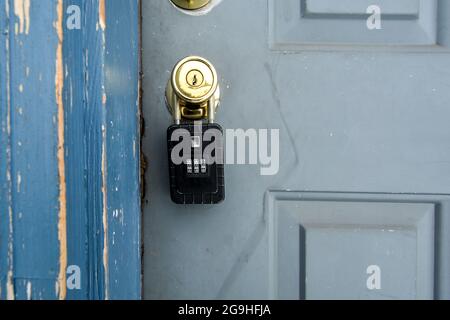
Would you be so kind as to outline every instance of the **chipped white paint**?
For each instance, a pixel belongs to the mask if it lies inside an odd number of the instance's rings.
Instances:
[[[30,281],[28,281],[26,287],[27,296],[27,300],[31,300],[32,298],[32,285]]]
[[[124,210],[122,207],[121,209],[117,209],[113,211],[113,217],[118,220],[119,220],[119,222],[123,227],[124,225]]]
[[[11,148],[9,142],[6,150],[7,158],[7,171],[6,173],[9,186],[8,191],[8,204],[9,202],[8,211],[9,226],[8,235],[8,251],[7,255],[8,263],[8,270],[6,282],[6,296],[7,300],[15,300],[13,265],[13,211],[11,206],[12,202],[11,185]],[[9,141],[11,136],[11,88],[10,84],[11,80],[10,73],[10,65],[6,62],[6,90],[7,110],[6,129]],[[9,36],[5,36],[5,42],[6,58],[7,62],[10,62],[10,57]],[[9,5],[9,1],[5,1],[5,9],[7,17],[9,18],[10,10]]]
[[[19,92],[22,93],[23,93],[24,88],[22,83],[21,85],[20,83],[19,88]]]
[[[14,288],[13,281],[13,275],[12,271],[10,271],[8,272],[7,287],[7,300],[15,300]]]
[[[55,284],[55,291],[57,295],[59,295],[61,291],[60,290],[60,285],[59,281],[56,281]]]
[[[7,115],[7,133],[9,137],[11,134],[11,99],[10,94],[11,90],[10,83],[10,68],[9,63],[6,63],[6,77],[7,79],[6,84],[7,102],[8,106]],[[5,44],[7,60],[8,62],[10,59],[9,44],[8,37],[6,37],[5,40]]]
[[[103,137],[102,150],[102,183],[103,205],[103,222],[102,220],[103,226],[104,239],[103,250],[103,264],[105,275],[105,300],[109,300],[109,261],[108,238],[108,227],[107,192],[106,188],[107,184],[107,177],[106,154],[106,130],[105,126],[102,126]]]
[[[73,95],[74,97],[73,90],[73,85],[71,80],[70,83],[69,89],[70,95],[70,103],[69,101],[71,109],[73,108]]]
[[[66,275],[67,263],[67,208],[66,191],[65,156],[64,152],[65,146],[65,133],[63,93],[64,82],[63,49],[63,0],[58,0],[56,9],[57,13],[57,20],[55,26],[58,42],[56,52],[55,95],[57,107],[57,124],[58,146],[57,154],[59,183],[59,208],[58,237],[60,250],[59,255],[59,274],[55,286],[55,291],[60,300],[66,299],[67,289]]]
[[[21,33],[19,34],[24,34],[24,32],[27,36],[29,34],[30,26],[30,0],[14,0],[14,13],[19,20],[18,24],[16,24],[16,31],[15,29],[16,34]]]
[[[104,272],[105,294],[105,300],[109,300],[109,250],[108,245],[109,241],[108,236],[108,219],[107,196],[107,169],[106,146],[106,127],[102,124],[102,184],[103,206],[103,212],[102,219],[104,240],[103,247],[103,262]],[[106,25],[106,13],[105,0],[99,0],[98,22],[97,26],[100,26],[101,32],[102,45],[102,49],[105,50],[106,44],[106,37],[105,33]],[[102,107],[106,109],[107,97],[105,87],[102,84]],[[105,68],[104,64],[102,64],[102,68]]]
[[[20,193],[21,191],[21,189],[22,177],[20,172],[18,172],[17,177],[17,193]]]

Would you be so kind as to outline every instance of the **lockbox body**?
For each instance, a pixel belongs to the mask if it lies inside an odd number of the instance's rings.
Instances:
[[[201,125],[191,123],[174,124],[168,128],[167,135],[169,168],[170,182],[170,190],[172,201],[177,204],[217,204],[225,200],[224,158],[223,137],[223,130],[220,125],[213,123],[204,123]],[[184,139],[189,139],[190,151],[181,164],[175,162],[172,156],[174,149],[182,143]],[[216,134],[211,138],[207,131],[212,132],[220,133],[220,136]],[[211,161],[209,154],[213,156],[217,161]],[[177,130],[181,130],[184,134],[175,133]],[[188,132],[190,137],[185,137]],[[208,142],[203,138],[208,137]],[[179,151],[178,147],[175,151]]]

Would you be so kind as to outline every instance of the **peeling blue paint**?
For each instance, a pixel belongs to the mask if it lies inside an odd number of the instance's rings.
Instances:
[[[81,29],[65,30],[65,36],[63,44],[63,57],[65,69],[64,90],[64,95],[66,130],[66,153],[67,183],[67,228],[68,250],[68,266],[75,265],[81,269],[81,290],[67,290],[67,298],[73,300],[94,298],[90,293],[91,284],[94,280],[90,278],[89,255],[90,244],[88,235],[90,233],[87,202],[88,195],[86,191],[88,187],[87,182],[88,169],[86,160],[87,148],[85,136],[86,132],[85,117],[87,108],[85,96],[85,77],[86,69],[84,61],[85,45],[83,39],[86,33],[84,24]],[[67,14],[67,7],[73,4],[83,8],[85,1],[79,1],[64,2],[64,13]]]
[[[64,106],[65,170],[67,185],[67,265],[77,265],[81,271],[81,290],[67,290],[67,299],[137,299],[141,298],[140,209],[140,182],[139,81],[139,0],[107,1],[105,8],[105,28],[99,27],[101,9],[97,0],[64,0],[65,19],[67,6],[78,5],[82,10],[82,29],[67,30],[64,23],[63,58],[64,72],[63,102]],[[9,227],[8,207],[12,204],[13,224],[13,282],[16,299],[57,299],[60,252],[58,236],[59,200],[57,103],[55,99],[55,84],[57,36],[55,28],[57,0],[44,1],[31,1],[29,24],[29,34],[16,34],[7,30],[14,30],[17,19],[11,11],[9,20],[4,6],[0,8],[0,121],[0,299],[6,299],[8,273],[12,267],[8,265]],[[11,100],[11,136],[6,129],[8,100]],[[7,78],[6,66],[11,66],[11,79]],[[6,152],[11,147],[11,162]],[[12,9],[15,1],[7,0]],[[10,85],[11,91],[9,95],[6,88]],[[11,183],[7,178],[10,169]],[[11,53],[8,57],[7,43]]]
[[[8,100],[7,85],[9,81],[7,72],[9,57],[7,46],[9,46],[9,18],[7,15],[5,6],[1,6],[0,9],[0,121],[0,186],[0,299],[7,299],[7,280],[9,269],[8,247],[9,243],[9,227],[7,221],[9,221],[10,193],[11,186],[8,180],[8,172],[10,172],[9,150],[10,146],[10,139],[8,131]]]
[[[108,228],[109,250],[109,298],[114,299],[139,299],[141,291],[141,273],[139,272],[141,263],[140,252],[141,244],[140,233],[136,226],[140,226],[140,182],[140,149],[140,142],[139,121],[140,117],[139,100],[140,43],[139,34],[139,1],[127,0],[129,1],[112,1],[106,2],[106,49],[105,66],[106,70],[105,87],[107,96],[106,109],[106,121],[107,139],[106,143],[107,159]]]
[[[59,207],[58,199],[59,189],[57,154],[57,126],[54,120],[57,113],[55,93],[55,69],[57,37],[53,22],[56,20],[56,6],[52,0],[46,6],[36,2],[31,2],[29,22],[31,26],[28,33],[16,33],[15,25],[19,23],[19,18],[13,13],[14,1],[8,0],[10,10],[9,15],[9,55],[10,77],[9,81],[10,91],[9,95],[11,111],[11,133],[8,147],[11,151],[10,177],[11,181],[8,191],[11,195],[13,238],[13,281],[15,297],[19,299],[27,299],[26,281],[33,281],[36,296],[32,295],[30,299],[57,299],[56,285],[59,265],[58,217]],[[8,219],[1,220],[2,230],[8,228],[3,225],[8,223]],[[7,80],[2,80],[2,88]],[[30,70],[27,77],[27,68]],[[5,106],[2,102],[2,111]],[[22,86],[23,90],[18,89]]]

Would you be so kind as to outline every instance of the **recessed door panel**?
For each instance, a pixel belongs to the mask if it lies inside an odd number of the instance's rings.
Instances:
[[[367,8],[375,4],[380,7],[384,15],[392,15],[416,17],[420,14],[422,0],[395,0],[397,1],[384,0],[375,2],[370,0],[343,0],[339,1],[327,0],[302,0],[307,13],[329,15],[367,15]],[[432,3],[436,1],[428,1]]]
[[[311,201],[279,201],[273,218],[276,226],[274,242],[276,281],[275,297],[285,299],[432,299],[434,294],[434,234],[435,204],[408,203]]]
[[[269,28],[271,47],[276,50],[291,50],[330,49],[351,50],[356,48],[360,50],[367,46],[385,50],[423,50],[428,51],[447,50],[450,37],[448,29],[444,27],[447,23],[448,17],[448,2],[436,0],[429,0],[379,1],[375,4],[366,1],[352,0],[340,1],[322,0],[318,1],[298,0],[289,0],[283,1],[269,0]],[[375,30],[368,26],[368,21],[376,13],[381,19]]]

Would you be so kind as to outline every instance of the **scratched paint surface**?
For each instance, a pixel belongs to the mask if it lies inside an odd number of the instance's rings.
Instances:
[[[75,265],[79,267],[82,274],[88,274],[88,256],[89,252],[87,226],[88,219],[85,174],[85,149],[83,145],[84,127],[84,92],[83,71],[84,67],[83,54],[83,46],[79,46],[83,38],[83,31],[75,29],[65,33],[63,44],[64,83],[63,94],[65,105],[65,123],[66,165],[67,189],[67,245],[68,259],[67,264],[70,266]],[[67,290],[67,299],[89,299],[89,294],[88,290]],[[81,288],[89,288],[89,277],[82,276],[80,280]],[[66,0],[64,4],[64,13],[69,5]],[[79,2],[73,2],[76,6]]]
[[[106,183],[108,195],[107,202],[108,211],[109,275],[109,299],[139,299],[141,294],[141,274],[140,270],[141,262],[140,250],[141,246],[140,231],[141,218],[140,213],[140,132],[139,128],[140,108],[139,94],[140,86],[139,80],[140,58],[139,23],[139,1],[106,1],[106,48],[105,65],[106,69],[105,88],[107,97],[106,108],[106,133],[107,179]],[[122,38],[124,41],[115,41]]]
[[[140,196],[139,161],[140,157],[139,106],[139,0],[114,2],[75,0],[71,1],[57,0],[38,1],[26,0],[1,0],[0,15],[0,115],[1,119],[0,152],[0,299],[140,299]],[[80,30],[67,30],[65,23],[67,9],[71,4],[81,7],[82,25]],[[81,288],[73,290],[66,287],[66,267],[75,265],[81,269]]]
[[[9,92],[9,65],[4,62],[9,61],[9,44],[8,40],[9,24],[7,18],[9,8],[6,6],[0,8],[0,26],[1,30],[0,37],[0,115],[1,122],[0,147],[0,240],[0,298],[7,298],[7,292],[8,275],[10,271],[11,261],[12,255],[9,254],[10,235],[9,228],[9,212],[11,205],[11,192],[10,173],[10,123]]]
[[[7,260],[10,264],[6,273],[6,284],[2,283],[2,298],[33,299],[58,299],[60,291],[59,278],[60,244],[58,237],[58,229],[60,208],[59,199],[60,185],[57,154],[58,138],[58,123],[55,90],[56,59],[58,39],[54,26],[57,17],[56,4],[50,11],[48,6],[30,4],[30,1],[2,1],[2,40],[5,44],[7,57],[1,61],[8,61],[10,70],[6,72],[6,79],[2,80],[2,85],[7,87],[6,104],[2,100],[2,110],[6,109],[9,114],[5,120],[2,113],[2,135],[7,137],[8,163],[6,167],[6,184],[10,198],[8,212],[10,219],[1,219],[2,230],[9,229]],[[12,222],[10,227],[3,226],[8,220]],[[5,251],[2,245],[2,257]],[[2,280],[5,273],[2,269]]]

